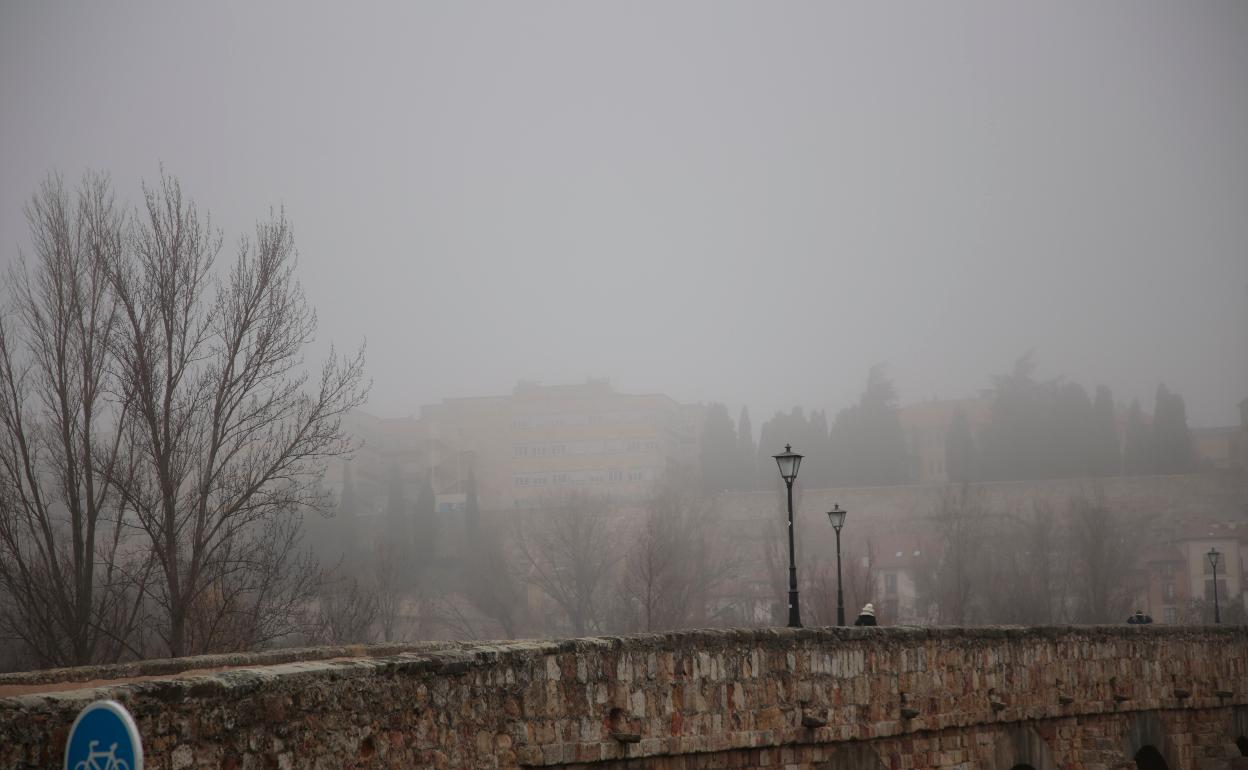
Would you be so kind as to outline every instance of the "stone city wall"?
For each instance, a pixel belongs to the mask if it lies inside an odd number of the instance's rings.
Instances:
[[[0,768],[58,767],[72,719],[90,700],[115,698],[133,712],[145,743],[148,768],[501,768],[604,763],[610,767],[822,767],[833,755],[855,767],[983,767],[1008,746],[1036,744],[1066,767],[1113,767],[1130,732],[1162,734],[1174,766],[1195,768],[1213,752],[1225,767],[1248,696],[1248,628],[1167,628],[1104,627],[931,629],[908,628],[702,631],[614,638],[388,648],[379,656],[298,660],[284,663],[105,683],[92,689],[57,690],[65,681],[0,700]],[[87,675],[100,680],[110,672],[96,668]],[[1153,728],[1138,726],[1146,714]]]

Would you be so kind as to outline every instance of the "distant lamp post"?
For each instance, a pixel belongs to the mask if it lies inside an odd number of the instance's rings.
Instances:
[[[1213,571],[1213,596],[1215,613],[1214,624],[1220,624],[1220,613],[1217,586],[1217,569],[1221,553],[1211,546],[1211,550],[1206,555]]]
[[[840,535],[848,511],[840,508],[838,504],[834,504],[833,510],[827,513],[829,520],[833,527],[836,535],[836,547],[838,578],[837,587],[837,626],[845,626],[844,604],[842,588],[841,552]]]
[[[793,508],[793,497],[792,490],[803,456],[791,451],[791,445],[786,444],[784,453],[773,456],[777,463],[780,474],[787,486],[788,500],[789,581],[789,593],[788,606],[789,612],[788,627],[801,628],[795,560]]]

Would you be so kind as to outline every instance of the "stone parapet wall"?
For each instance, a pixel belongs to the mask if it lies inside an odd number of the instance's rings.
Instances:
[[[1050,751],[1061,752],[1063,740],[1080,746],[1098,720],[1106,722],[1099,750],[1113,754],[1135,715],[1164,714],[1179,748],[1194,713],[1208,723],[1227,723],[1248,700],[1248,629],[1125,627],[915,628],[701,631],[633,637],[445,646],[348,659],[312,654],[311,659],[210,673],[111,683],[98,688],[27,694],[0,700],[0,768],[58,767],[68,728],[85,703],[105,696],[125,703],[138,722],[152,768],[389,767],[505,768],[608,762],[617,766],[692,767],[771,765],[817,766],[833,753],[871,742],[874,757],[898,755],[896,767],[949,766],[976,761],[975,736],[1033,724]]]

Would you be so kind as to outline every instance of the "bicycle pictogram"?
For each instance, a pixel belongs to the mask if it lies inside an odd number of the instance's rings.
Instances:
[[[108,751],[101,751],[96,748],[100,742],[96,740],[91,740],[88,745],[88,754],[87,758],[77,763],[74,770],[130,770],[128,763],[116,756],[118,743],[112,743]]]

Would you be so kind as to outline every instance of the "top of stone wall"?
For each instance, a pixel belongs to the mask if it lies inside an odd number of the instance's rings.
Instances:
[[[961,640],[969,645],[998,643],[1003,640],[1060,639],[1078,635],[1091,641],[1146,636],[1178,641],[1248,636],[1248,626],[1136,626],[1125,625],[1067,626],[988,626],[964,627],[902,626],[868,628],[842,627],[802,628],[697,629],[664,633],[546,640],[524,640],[358,645],[284,649],[260,652],[147,660],[123,664],[53,669],[0,675],[0,704],[5,695],[26,695],[96,688],[147,680],[207,676],[244,668],[285,667],[289,664],[325,662],[325,666],[303,666],[300,671],[336,668],[331,664],[402,659],[407,663],[419,658],[425,667],[436,670],[444,663],[458,669],[474,659],[495,657],[500,654],[541,655],[582,650],[658,651],[697,648],[710,650],[739,644],[788,645],[796,641],[825,640],[829,642],[874,640],[886,647],[912,644],[928,640]]]

